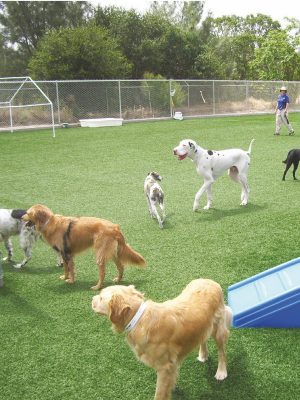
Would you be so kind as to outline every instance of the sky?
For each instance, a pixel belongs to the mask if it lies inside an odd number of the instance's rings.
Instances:
[[[204,12],[203,16],[205,17],[210,10],[213,14],[213,17],[219,17],[225,15],[235,15],[243,17],[250,14],[257,14],[259,13],[268,15],[274,20],[278,20],[284,28],[286,24],[283,17],[295,18],[300,20],[300,11],[299,0],[274,0],[270,1],[262,0],[205,0]],[[133,8],[138,11],[143,12],[149,8],[151,1],[127,0],[92,0],[92,4],[99,4],[105,6],[110,5],[114,5],[128,9]]]

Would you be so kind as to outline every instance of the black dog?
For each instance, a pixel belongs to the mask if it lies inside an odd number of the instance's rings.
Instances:
[[[295,173],[298,167],[300,159],[300,149],[293,149],[288,152],[287,159],[282,162],[286,164],[286,168],[284,172],[282,180],[284,181],[287,172],[293,163],[294,168],[293,170],[293,174],[294,180],[296,180]]]

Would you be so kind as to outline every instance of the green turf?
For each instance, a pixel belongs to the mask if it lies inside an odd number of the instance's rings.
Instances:
[[[0,133],[1,168],[0,189],[0,208],[25,208],[37,203],[47,204],[55,213],[103,217],[120,224],[127,241],[147,259],[148,269],[126,268],[124,284],[134,284],[150,298],[161,301],[174,297],[194,278],[205,277],[217,280],[225,291],[231,284],[299,256],[298,224],[299,220],[299,181],[293,181],[290,170],[286,182],[282,182],[283,166],[282,162],[290,148],[300,147],[300,115],[290,114],[297,135],[274,137],[274,116],[249,116],[125,124],[121,127],[59,129],[55,140],[49,131]],[[14,270],[11,264],[4,263],[5,287],[0,290],[0,398],[7,400],[115,400],[151,400],[155,390],[155,372],[137,361],[121,335],[114,335],[107,320],[94,314],[90,306],[93,293],[89,288],[97,281],[97,271],[92,251],[77,257],[77,283],[69,285],[59,280],[60,271],[56,265],[56,255],[41,240],[34,249],[33,258],[24,270]],[[173,398],[177,400],[221,400],[251,399],[294,400],[300,396],[299,365],[299,330],[269,329],[232,329],[228,349],[228,378],[222,383],[213,379],[218,364],[215,343],[210,343],[210,359],[205,365],[196,362],[196,352],[191,354],[183,363]],[[236,147],[247,149],[251,139],[255,138],[249,175],[250,201],[247,207],[240,207],[240,187],[225,176],[219,179],[213,188],[214,208],[206,212],[202,210],[206,199],[201,200],[201,211],[192,213],[194,196],[202,182],[190,160],[179,162],[172,154],[172,149],[183,138],[195,139],[204,148],[218,149]],[[149,216],[143,192],[143,181],[149,170],[157,170],[164,178],[162,184],[166,196],[167,222],[163,231]],[[109,264],[105,284],[110,285],[116,273],[115,265]],[[22,254],[15,238],[15,261],[21,261]]]

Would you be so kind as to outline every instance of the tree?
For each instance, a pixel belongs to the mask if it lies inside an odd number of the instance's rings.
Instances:
[[[296,52],[297,42],[294,38],[288,35],[286,31],[270,31],[262,43],[261,47],[255,50],[255,56],[254,60],[250,62],[251,75],[252,79],[267,80],[283,80],[287,81],[298,80],[300,79],[300,55]]]
[[[81,1],[76,2],[66,1],[4,1],[0,3],[0,23],[2,26],[2,33],[5,38],[10,44],[15,46],[23,52],[29,58],[37,47],[39,41],[45,33],[52,29],[57,29],[61,27],[76,27],[84,24],[91,12],[91,7],[87,2]]]
[[[205,1],[151,1],[150,11],[151,13],[162,16],[169,21],[174,25],[178,25],[184,29],[189,31],[191,30],[195,30],[199,24],[202,17],[204,5]]]
[[[161,50],[163,59],[160,68],[160,74],[168,78],[179,79],[192,79],[196,77],[194,66],[197,57],[203,50],[203,46],[199,39],[199,33],[194,31],[188,32],[183,30],[175,26],[171,26],[161,41]]]
[[[148,13],[142,16],[134,10],[127,11],[116,7],[106,7],[104,8],[98,7],[95,12],[95,25],[106,28],[111,36],[117,40],[123,53],[133,66],[132,71],[132,78],[140,79],[146,71],[150,71],[154,73],[159,73],[159,68],[162,59],[161,46],[161,41],[167,31],[172,24],[162,16],[158,14]]]
[[[204,2],[202,1],[184,1],[184,3],[182,9],[182,18],[181,22],[182,28],[188,31],[196,30],[199,24],[202,17],[203,12]]]
[[[204,45],[203,52],[198,55],[195,60],[194,67],[196,72],[195,77],[201,79],[227,79],[226,71],[227,63],[225,66],[222,61],[219,55],[212,46],[208,45]]]
[[[242,80],[250,78],[250,63],[255,57],[255,49],[260,47],[264,39],[270,31],[281,31],[280,24],[269,17],[261,14],[249,15],[244,18],[233,15],[220,17],[215,19],[210,16],[203,22],[200,31],[204,32],[206,40],[205,52],[197,57],[196,64],[196,69],[201,77],[205,72],[210,78],[233,79]]]
[[[133,65],[132,72],[132,78],[141,78],[142,71],[139,66],[140,54],[140,46],[144,36],[141,16],[134,10],[127,11],[116,7],[106,7],[104,8],[98,7],[95,12],[95,23],[96,25],[107,29],[111,37],[118,41],[120,48],[125,56]]]
[[[271,17],[263,14],[259,14],[255,15],[250,14],[245,17],[241,17],[234,15],[220,17],[215,19],[210,16],[211,21],[210,22],[212,35],[220,38],[223,37],[235,37],[238,35],[247,33],[253,35],[253,40],[258,47],[261,41],[270,31],[275,30],[282,30],[279,21],[273,21]]]
[[[7,45],[4,36],[0,33],[0,76],[19,76],[21,71],[26,71],[27,65],[21,52],[17,52],[13,47]],[[20,75],[25,75],[24,73]]]
[[[131,72],[131,65],[119,50],[117,42],[108,35],[106,31],[99,27],[91,26],[89,27],[81,27],[73,29],[68,28],[50,32],[41,40],[37,49],[29,64],[29,70],[31,75],[36,79],[102,79],[125,78],[129,77]]]

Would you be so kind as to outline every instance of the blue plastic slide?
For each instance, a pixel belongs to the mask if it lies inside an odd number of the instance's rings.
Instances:
[[[233,313],[233,327],[261,327],[284,328],[300,328],[300,257],[268,270],[242,281],[232,285],[228,289],[228,304],[231,308]]]

